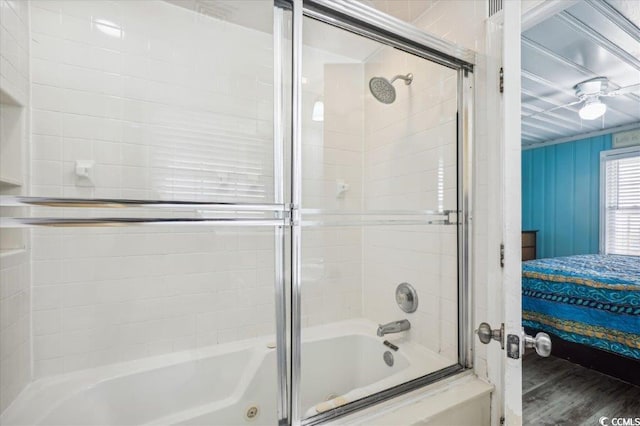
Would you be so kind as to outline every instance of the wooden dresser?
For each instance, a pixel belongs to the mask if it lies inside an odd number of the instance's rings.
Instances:
[[[531,260],[536,259],[537,230],[522,230],[522,261]]]

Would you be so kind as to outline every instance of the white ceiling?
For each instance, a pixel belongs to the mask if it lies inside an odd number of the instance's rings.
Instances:
[[[522,36],[522,140],[523,146],[557,140],[586,133],[640,122],[640,93],[632,93],[622,96],[601,98],[609,107],[603,119],[583,122],[578,115],[581,104],[558,109],[551,112],[530,117],[528,115],[578,100],[573,87],[578,83],[591,78],[602,76],[610,78],[609,89],[614,90],[618,88],[640,83],[640,2],[633,0],[582,0],[571,7],[525,31]]]

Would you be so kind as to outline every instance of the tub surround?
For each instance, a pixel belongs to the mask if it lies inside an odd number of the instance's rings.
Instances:
[[[0,417],[0,423],[13,425],[80,424],[88,425],[109,424],[211,424],[244,425],[246,407],[259,407],[258,424],[273,424],[277,422],[274,386],[276,373],[274,335],[258,338],[94,368],[41,379],[32,383]],[[362,319],[345,321],[304,329],[303,352],[308,368],[302,371],[302,405],[309,416],[319,413],[328,394],[346,403],[451,365],[447,359],[400,336],[395,338],[385,337],[401,348],[394,354],[395,362],[390,367],[382,357],[389,349],[375,333],[378,324]]]

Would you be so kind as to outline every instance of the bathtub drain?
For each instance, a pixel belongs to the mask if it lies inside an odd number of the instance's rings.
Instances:
[[[259,410],[257,406],[251,406],[253,407],[249,407],[246,411],[245,416],[247,420],[252,420],[256,418],[258,416]]]

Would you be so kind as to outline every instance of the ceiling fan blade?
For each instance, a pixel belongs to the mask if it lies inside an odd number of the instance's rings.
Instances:
[[[558,106],[552,108],[547,110],[541,111],[536,112],[532,114],[526,115],[525,118],[529,118],[548,113],[559,109],[564,108],[578,104],[584,101],[580,98],[579,100]]]
[[[602,94],[602,96],[617,96],[626,94],[638,91],[640,91],[640,83],[628,86],[606,93]]]

